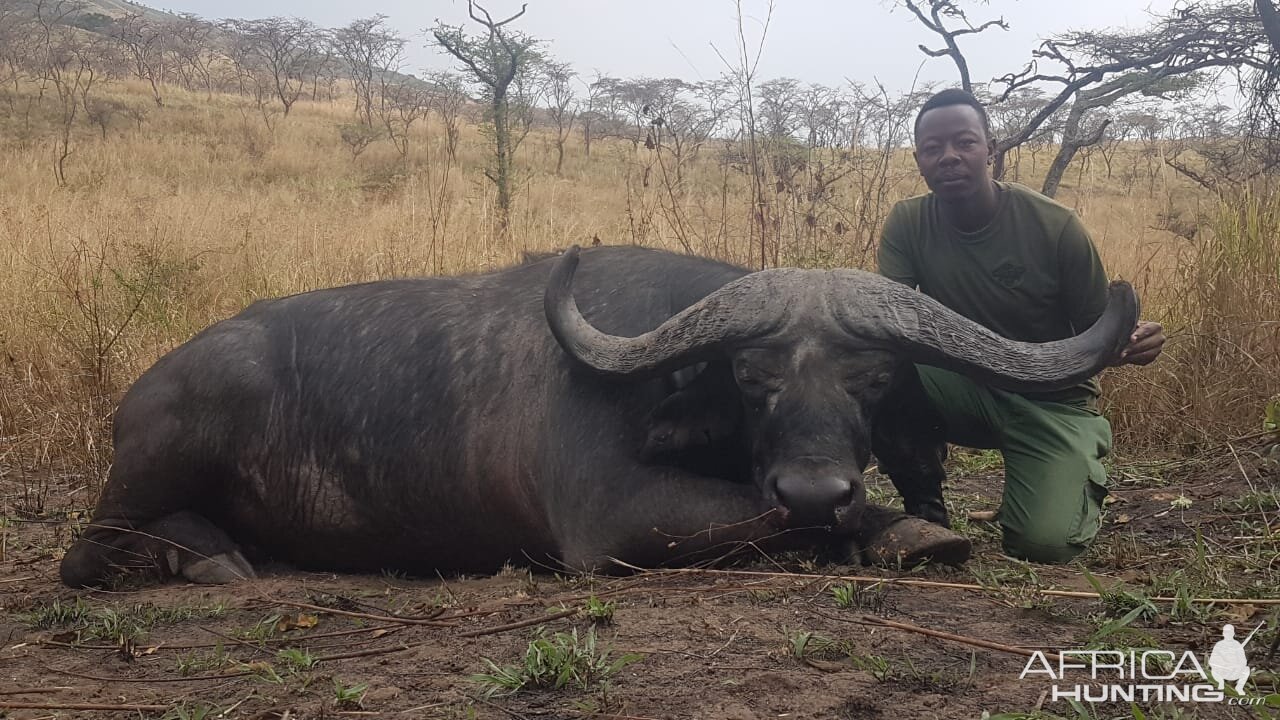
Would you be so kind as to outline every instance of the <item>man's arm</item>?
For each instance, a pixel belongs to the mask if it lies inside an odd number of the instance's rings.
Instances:
[[[877,266],[879,274],[913,288],[918,287],[918,276],[910,249],[911,236],[914,232],[904,210],[904,206],[900,203],[892,208],[883,226],[882,235],[877,254]]]
[[[1059,246],[1060,285],[1065,309],[1074,331],[1078,334],[1089,328],[1101,315],[1106,305],[1108,281],[1096,248],[1083,225],[1073,214],[1063,231]],[[1161,324],[1150,321],[1139,321],[1116,364],[1130,364],[1145,365],[1155,360],[1162,351],[1165,338]]]
[[[1083,224],[1075,214],[1071,214],[1060,235],[1058,247],[1059,283],[1062,309],[1070,323],[1074,333],[1079,334],[1091,327],[1105,310],[1108,292],[1108,279],[1095,245]]]

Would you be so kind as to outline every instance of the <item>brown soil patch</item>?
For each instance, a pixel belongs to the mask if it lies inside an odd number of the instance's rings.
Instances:
[[[65,494],[51,489],[39,518],[21,513],[23,491],[10,480],[5,491],[4,563],[0,563],[0,704],[12,718],[83,717],[197,717],[200,707],[232,708],[222,716],[240,718],[395,717],[474,718],[979,718],[984,714],[1042,711],[1078,718],[1069,704],[1044,699],[1045,681],[1019,679],[1026,657],[879,625],[878,618],[1029,650],[1083,647],[1105,621],[1106,606],[1097,599],[1045,596],[1038,589],[1091,590],[1080,567],[1028,566],[1003,557],[992,525],[975,524],[965,529],[977,542],[974,560],[962,569],[931,567],[908,574],[846,565],[817,565],[811,557],[752,558],[725,572],[657,572],[628,577],[569,577],[515,570],[488,577],[431,579],[323,574],[266,568],[261,579],[222,587],[174,585],[114,593],[70,591],[57,582],[57,562],[71,535]],[[1275,473],[1259,462],[1239,468],[1228,458],[1179,467],[1158,481],[1121,473],[1102,537],[1083,563],[1106,587],[1121,582],[1154,595],[1179,583],[1190,594],[1280,597],[1280,560],[1275,560],[1280,509],[1251,510],[1239,499],[1277,490]],[[504,666],[521,661],[536,627],[504,627],[525,621],[556,631],[588,631],[590,620],[561,611],[582,607],[591,595],[615,604],[613,622],[597,627],[600,648],[642,656],[611,679],[604,690],[529,691],[486,699],[470,676],[485,671],[484,657]],[[1263,658],[1275,635],[1276,606],[1259,603],[1216,604],[1196,614],[1157,602],[1158,614],[1129,625],[1162,648],[1207,653],[1224,621],[1251,627],[1271,619],[1248,648],[1260,691],[1275,692],[1276,659]],[[961,514],[998,498],[999,472],[956,479],[949,492]],[[1265,709],[1186,704],[1149,710],[1149,717],[1267,717]],[[880,578],[886,582],[857,581],[853,607],[838,607],[832,587],[851,583],[840,575]],[[15,704],[156,706],[134,711],[11,708]],[[285,603],[301,603],[368,615],[430,619],[416,624],[309,610]],[[305,649],[316,664],[294,670],[279,652],[284,648]],[[334,684],[367,686],[361,702],[338,703]],[[1126,706],[1094,706],[1092,717],[1134,717]],[[55,623],[54,602],[83,616],[77,621]],[[792,651],[802,632],[811,634],[802,659]],[[133,632],[121,618],[145,618]],[[133,641],[116,643],[121,626]]]

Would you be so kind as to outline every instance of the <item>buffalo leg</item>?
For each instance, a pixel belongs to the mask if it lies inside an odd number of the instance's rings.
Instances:
[[[217,584],[254,575],[251,567],[225,532],[191,509],[207,506],[211,493],[209,480],[199,472],[203,465],[193,457],[186,440],[191,434],[178,415],[155,407],[162,392],[123,403],[116,417],[116,461],[100,498],[91,523],[64,556],[60,571],[65,584],[75,587],[103,585],[122,572],[133,570],[156,572],[162,576],[181,575],[192,582]]]
[[[163,577],[180,575],[193,583],[219,584],[254,577],[253,569],[227,534],[195,512],[181,511],[138,527],[126,522],[111,520],[95,521],[76,542],[63,559],[60,571],[63,582],[72,587],[98,586],[109,582],[113,576],[135,572],[153,573]]]
[[[822,529],[782,530],[784,517],[766,504],[756,486],[702,477],[677,471],[650,468],[651,477],[611,485],[609,492],[596,494],[589,503],[574,508],[586,521],[571,525],[561,544],[562,562],[577,570],[608,570],[616,566],[615,559],[625,564],[646,567],[718,559],[750,545],[767,552],[796,549],[829,547],[844,556],[865,557],[863,550],[908,561],[935,558],[941,562],[960,563],[968,558],[968,541],[944,529],[889,508],[868,505],[858,526],[846,537]]]
[[[559,524],[565,530],[559,542],[562,562],[575,569],[589,571],[616,568],[614,560],[645,567],[715,558],[741,548],[742,544],[778,537],[783,519],[764,501],[759,490],[752,485],[699,476],[672,468],[639,468],[628,478],[619,477],[568,507],[560,505],[566,512]]]
[[[900,371],[897,386],[876,418],[873,429],[873,451],[883,472],[887,474],[902,497],[907,513],[950,528],[942,491],[945,474],[943,462],[946,456],[946,427],[943,419],[929,401],[914,365],[908,365]]]

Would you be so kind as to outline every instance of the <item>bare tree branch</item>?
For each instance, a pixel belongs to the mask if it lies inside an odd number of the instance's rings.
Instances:
[[[1255,0],[1256,8],[1270,43],[1274,57],[1280,57],[1280,14],[1273,0]]]

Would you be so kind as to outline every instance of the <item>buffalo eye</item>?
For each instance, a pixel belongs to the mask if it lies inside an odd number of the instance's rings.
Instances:
[[[861,373],[849,376],[845,382],[845,389],[852,394],[878,393],[888,389],[892,379],[892,373],[882,371],[881,372]]]
[[[754,407],[762,406],[769,397],[780,390],[781,382],[779,378],[756,368],[745,365],[741,365],[735,369],[735,378],[738,386],[748,403]]]

